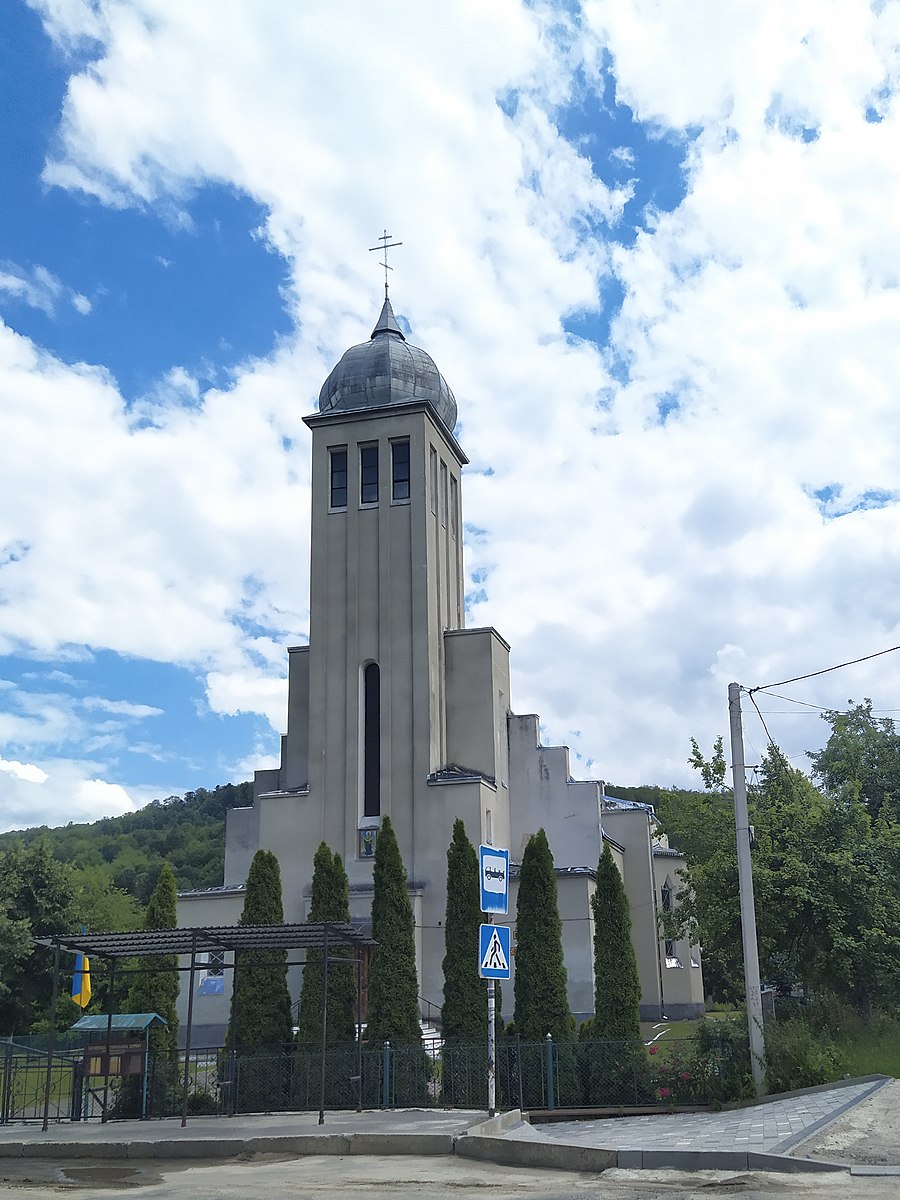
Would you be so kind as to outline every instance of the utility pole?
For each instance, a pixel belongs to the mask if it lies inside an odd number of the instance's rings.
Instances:
[[[756,1094],[759,1098],[765,1094],[765,1053],[752,868],[740,695],[740,684],[730,683],[728,693],[738,868],[740,909],[751,1066]]]

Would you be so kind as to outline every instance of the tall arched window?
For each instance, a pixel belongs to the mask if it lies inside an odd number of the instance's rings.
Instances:
[[[380,671],[377,663],[370,663],[364,668],[363,681],[363,711],[364,717],[363,740],[363,815],[367,817],[380,816],[380,743],[381,739],[380,716]]]

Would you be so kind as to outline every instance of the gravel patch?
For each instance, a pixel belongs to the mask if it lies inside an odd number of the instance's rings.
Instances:
[[[792,1155],[857,1165],[900,1166],[900,1080],[892,1080],[879,1088],[868,1097],[823,1129],[791,1148]]]

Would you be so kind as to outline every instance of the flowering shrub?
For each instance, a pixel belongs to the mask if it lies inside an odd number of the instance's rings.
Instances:
[[[686,1105],[704,1102],[703,1097],[698,1095],[693,1084],[693,1075],[683,1059],[684,1049],[683,1044],[673,1045],[671,1055],[657,1065],[654,1070],[655,1095],[657,1100],[672,1105]]]

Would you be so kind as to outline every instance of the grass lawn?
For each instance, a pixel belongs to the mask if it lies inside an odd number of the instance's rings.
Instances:
[[[854,1076],[878,1073],[900,1078],[900,1022],[892,1026],[880,1025],[873,1027],[862,1026],[836,1038],[837,1045],[846,1057],[848,1074]]]
[[[654,1042],[660,1044],[671,1041],[679,1041],[692,1038],[696,1035],[697,1027],[697,1021],[689,1020],[679,1021],[641,1022],[641,1028],[642,1040],[646,1043]]]

